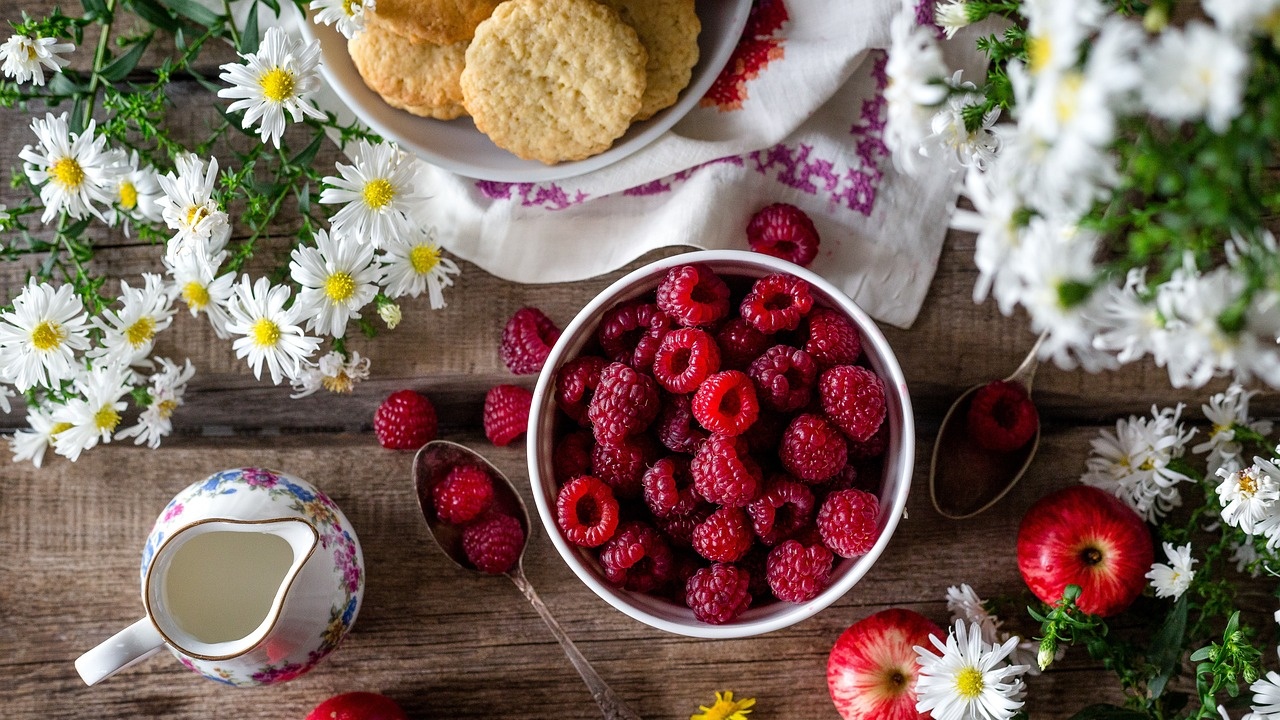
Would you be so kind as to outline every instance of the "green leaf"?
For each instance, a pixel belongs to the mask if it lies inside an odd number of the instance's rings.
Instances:
[[[317,133],[316,137],[301,151],[289,161],[291,165],[300,166],[306,166],[310,165],[316,156],[326,137],[323,133]]]
[[[206,27],[215,25],[222,20],[222,16],[205,7],[194,0],[161,0],[164,4],[179,14]]]
[[[169,33],[177,33],[180,28],[180,23],[163,7],[155,0],[125,0],[125,7],[147,22]]]
[[[80,0],[85,11],[86,15],[104,19],[108,17],[109,13],[104,0]]]
[[[258,12],[259,5],[256,1],[251,5],[243,28],[241,32],[239,53],[243,54],[256,53],[259,47]]]
[[[262,0],[263,4],[267,5],[275,14],[278,17],[280,13],[280,5],[278,0]],[[300,9],[303,10],[304,14],[306,9],[300,1],[298,4]]]
[[[119,82],[125,79],[138,63],[150,42],[152,35],[147,35],[132,45],[128,51],[116,59],[100,71],[101,76],[110,82]]]
[[[1159,697],[1163,692],[1168,682],[1179,665],[1187,622],[1188,608],[1187,596],[1185,592],[1178,600],[1164,622],[1154,636],[1150,647],[1147,652],[1147,660],[1158,669],[1157,675],[1148,683],[1148,689],[1152,697]]]
[[[1147,720],[1148,716],[1143,713],[1110,704],[1094,704],[1084,708],[1068,719],[1071,720]]]

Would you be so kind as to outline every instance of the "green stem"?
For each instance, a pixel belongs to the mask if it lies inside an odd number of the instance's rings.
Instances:
[[[82,120],[82,124],[86,126],[92,118],[96,103],[98,89],[101,83],[101,76],[100,72],[104,66],[114,19],[114,11],[118,0],[106,0],[106,10],[107,20],[103,24],[102,31],[96,48],[90,82]]]
[[[226,23],[231,35],[234,47],[239,50],[241,46],[240,34],[235,25],[230,4],[230,0],[223,0],[223,6],[226,17]]]

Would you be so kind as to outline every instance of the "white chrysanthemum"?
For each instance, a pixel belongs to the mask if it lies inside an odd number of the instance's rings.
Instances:
[[[1275,470],[1275,465],[1261,458],[1255,458],[1255,464],[1234,472],[1221,469],[1216,473],[1223,480],[1214,488],[1223,507],[1222,518],[1228,524],[1240,528],[1249,535],[1259,534],[1260,524],[1274,514],[1276,500],[1280,498],[1280,471]]]
[[[0,384],[0,410],[6,414],[10,413],[12,410],[10,399],[17,396],[13,389],[8,384]]]
[[[1280,674],[1270,670],[1264,678],[1260,678],[1250,685],[1250,690],[1253,694],[1251,709],[1262,716],[1262,719],[1269,720],[1276,717],[1280,717]]]
[[[263,277],[252,283],[246,274],[234,288],[234,295],[229,305],[230,320],[227,329],[232,335],[243,335],[232,343],[238,358],[247,358],[257,378],[261,377],[262,364],[266,361],[273,383],[278,384],[285,378],[294,379],[299,375],[302,361],[314,353],[320,344],[319,338],[306,336],[299,325],[300,305],[296,303],[286,310],[291,290],[285,285],[272,286],[267,278]]]
[[[1202,405],[1202,410],[1207,420],[1213,424],[1207,441],[1193,446],[1192,451],[1198,454],[1208,453],[1206,473],[1216,474],[1221,467],[1233,472],[1240,469],[1241,443],[1236,441],[1236,427],[1243,427],[1263,435],[1271,434],[1273,426],[1271,422],[1264,420],[1254,421],[1250,419],[1248,409],[1251,398],[1257,395],[1259,391],[1245,391],[1241,385],[1232,383],[1227,390],[1211,397],[1208,404]]]
[[[136,149],[128,154],[118,149],[111,152],[116,169],[113,205],[108,212],[106,220],[112,226],[123,225],[127,234],[129,220],[134,219],[157,223],[162,221],[163,217],[158,200],[161,195],[161,190],[155,169],[148,165],[140,164]]]
[[[947,98],[948,90],[944,81],[952,74],[944,61],[936,39],[929,29],[916,25],[913,12],[904,7],[891,21],[891,42],[885,71],[889,81],[884,93],[887,108],[884,139],[898,168],[909,173],[914,170],[923,140],[931,133],[931,123],[938,106]]]
[[[359,310],[372,301],[377,294],[377,285],[382,276],[382,269],[373,262],[373,246],[345,237],[331,235],[319,229],[314,235],[315,247],[298,246],[291,254],[290,271],[292,279],[302,287],[294,304],[300,317],[307,317],[307,329],[337,337],[343,337],[349,320],[362,318]]]
[[[53,420],[50,409],[34,405],[28,408],[27,419],[29,429],[19,430],[7,438],[14,456],[13,462],[31,461],[36,468],[41,468],[46,449],[52,444],[53,436],[71,426],[64,423],[57,423]]]
[[[418,170],[418,161],[404,153],[391,143],[371,144],[362,140],[356,145],[352,166],[336,162],[335,167],[341,177],[327,176],[322,181],[327,186],[321,191],[320,202],[324,204],[344,204],[332,218],[332,232],[381,248],[398,238],[407,237],[412,227],[406,216],[414,202],[421,199],[414,189],[414,180]]]
[[[379,259],[384,265],[384,278],[382,283],[387,297],[396,298],[406,295],[416,298],[426,290],[432,309],[439,309],[446,306],[443,293],[444,289],[453,285],[453,277],[460,274],[460,270],[454,261],[443,256],[442,250],[435,242],[435,229],[416,231],[403,240],[396,240],[388,244]]]
[[[1028,68],[1033,75],[1049,74],[1061,71],[1076,64],[1081,45],[1107,14],[1106,9],[1096,0],[1075,0],[1071,2],[1060,2],[1056,0],[1023,0],[1021,13],[1028,21],[1027,38]]]
[[[1239,114],[1249,62],[1247,54],[1231,36],[1203,23],[1193,21],[1184,28],[1167,28],[1144,57],[1143,101],[1154,115],[1177,123],[1204,118],[1211,129],[1218,133],[1224,133],[1231,121]]]
[[[306,364],[298,378],[293,383],[294,394],[290,396],[295,399],[311,395],[323,388],[334,393],[349,393],[353,391],[355,384],[368,378],[369,374],[370,359],[353,350],[348,358],[335,351],[331,351],[320,359],[315,365]]]
[[[309,7],[315,13],[314,22],[326,25],[336,25],[337,30],[349,40],[365,28],[365,13],[375,10],[375,0],[311,0]]]
[[[33,38],[16,33],[0,46],[0,60],[4,61],[0,68],[6,76],[11,77],[19,84],[29,82],[38,85],[45,85],[45,68],[54,73],[59,73],[70,63],[62,54],[73,52],[76,47],[71,43],[60,43],[57,38],[41,37]]]
[[[1028,674],[1039,675],[1041,671],[1036,661],[1039,643],[1033,640],[1023,640],[1017,635],[1000,629],[1003,623],[997,616],[987,610],[985,602],[968,584],[963,584],[958,587],[954,586],[949,587],[947,593],[947,609],[951,614],[953,622],[958,620],[977,625],[980,629],[983,641],[989,644],[1002,644],[1012,639],[1017,639],[1017,644],[1010,654],[1010,661],[1014,664],[1025,664],[1029,666]],[[1059,650],[1059,655],[1065,652],[1064,648]]]
[[[31,126],[39,141],[37,146],[27,146],[18,154],[27,164],[27,174],[33,184],[39,185],[41,201],[45,206],[41,222],[48,223],[64,211],[72,218],[83,218],[89,215],[104,219],[96,204],[111,205],[115,184],[115,171],[111,156],[105,148],[105,137],[95,137],[95,122],[91,119],[82,133],[71,133],[68,128],[66,112],[57,117],[47,112],[45,117],[33,119]]]
[[[311,104],[307,97],[321,85],[317,73],[320,49],[319,42],[306,43],[290,38],[281,27],[271,27],[267,32],[257,53],[241,54],[244,63],[230,63],[222,65],[220,79],[233,86],[218,91],[218,97],[234,99],[228,108],[229,113],[245,109],[243,125],[246,129],[259,122],[258,132],[264,143],[270,141],[278,148],[286,126],[285,113],[289,114],[295,123],[307,116],[323,120],[326,116]]]
[[[943,29],[948,39],[952,39],[957,31],[973,23],[974,8],[965,0],[946,0],[935,5],[934,22]]]
[[[1144,299],[1149,295],[1145,279],[1145,268],[1131,268],[1123,286],[1112,284],[1105,287],[1098,293],[1099,301],[1089,315],[1097,328],[1093,343],[1096,348],[1114,353],[1119,363],[1125,364],[1139,359],[1149,353],[1164,356],[1168,342],[1168,335],[1164,328],[1164,322],[1156,307]]]
[[[965,122],[963,111],[979,96],[957,93],[949,97],[941,110],[935,113],[930,124],[931,133],[921,141],[921,153],[928,157],[948,155],[955,156],[961,166],[984,169],[992,163],[999,149],[999,136],[991,131],[1000,114],[999,108],[994,108],[985,114],[978,127],[970,131]],[[976,90],[976,86],[971,83],[960,81],[961,71],[956,71],[952,79],[952,85],[959,89]]]
[[[1011,313],[1016,305],[1020,285],[1015,265],[1009,261],[1021,244],[1021,230],[1017,217],[1022,208],[1022,201],[1011,183],[1006,182],[1006,164],[998,160],[985,172],[975,167],[969,167],[965,179],[964,192],[975,210],[955,209],[950,222],[954,228],[976,234],[974,259],[980,274],[974,286],[974,302],[982,302],[992,290],[999,302],[1001,312],[1007,315]]]
[[[101,365],[83,373],[75,380],[75,387],[79,395],[53,411],[53,421],[71,426],[53,435],[53,446],[56,452],[75,462],[82,452],[102,443],[110,442],[126,408],[126,404],[122,399],[131,389],[129,382],[132,374],[127,367],[118,365]]]
[[[379,304],[377,311],[379,316],[384,322],[388,329],[395,329],[402,319],[402,311],[398,304],[389,301]]]
[[[1184,429],[1179,420],[1183,407],[1180,403],[1176,408],[1152,409],[1152,417],[1131,416],[1128,420],[1117,420],[1114,432],[1104,430],[1091,442],[1092,454],[1086,462],[1086,471],[1080,479],[1083,483],[1111,492],[1126,503],[1149,522],[1154,522],[1182,503],[1178,485],[1192,482],[1188,476],[1170,467],[1173,461],[1183,456],[1186,445],[1196,431]]]
[[[1169,563],[1153,563],[1150,571],[1144,576],[1151,581],[1151,586],[1155,589],[1157,597],[1170,597],[1177,599],[1189,588],[1195,574],[1192,566],[1198,561],[1190,556],[1191,548],[1190,543],[1176,548],[1170,543],[1166,542],[1162,545]]]
[[[215,277],[217,271],[225,257],[224,251],[207,261],[213,266],[207,269],[194,258],[187,258],[168,268],[172,281],[172,292],[186,304],[193,317],[202,313],[206,315],[218,338],[225,339],[229,337],[227,326],[229,315],[227,309],[234,291],[233,287],[235,279],[231,272]]]
[[[1215,23],[1220,28],[1225,31],[1238,34],[1245,34],[1263,31],[1269,33],[1275,30],[1275,25],[1280,8],[1280,0],[1202,0],[1202,5],[1205,12]]]
[[[1252,577],[1259,577],[1261,573],[1261,568],[1255,564],[1260,555],[1252,542],[1241,543],[1233,541],[1229,546],[1231,551],[1230,560],[1235,563],[1236,571],[1242,573],[1248,572]]]
[[[37,385],[53,388],[74,375],[74,353],[88,348],[89,343],[87,322],[83,306],[70,285],[63,285],[56,289],[46,283],[37,284],[33,278],[14,301],[12,310],[0,312],[0,373],[24,392]]]
[[[1029,669],[1027,665],[1010,665],[1005,661],[1018,642],[1013,637],[1002,645],[994,646],[983,641],[980,628],[957,620],[945,643],[934,636],[929,637],[935,648],[915,647],[920,668],[916,687],[918,712],[929,712],[935,720],[1009,720],[1023,705],[1022,698],[1025,686],[1019,676]]]
[[[100,347],[92,349],[86,355],[106,363],[132,365],[145,361],[153,346],[156,334],[168,328],[176,311],[173,306],[173,298],[169,293],[161,276],[153,273],[143,273],[144,286],[140,288],[132,288],[122,280],[120,299],[122,307],[119,311],[105,311],[102,316],[93,318],[91,323],[103,332]]]
[[[170,173],[157,179],[165,194],[159,200],[162,216],[168,227],[178,232],[167,244],[164,262],[171,267],[193,262],[211,277],[231,232],[229,217],[212,197],[218,173],[218,163],[216,157],[211,157],[208,166],[194,154],[183,154],[176,158],[176,174]]]
[[[168,358],[157,358],[160,368],[149,377],[149,384],[150,403],[139,416],[137,424],[122,430],[115,435],[117,439],[135,437],[135,444],[139,445],[145,443],[152,449],[159,448],[162,438],[168,436],[172,431],[172,413],[182,404],[187,384],[196,371],[188,358],[181,367]]]

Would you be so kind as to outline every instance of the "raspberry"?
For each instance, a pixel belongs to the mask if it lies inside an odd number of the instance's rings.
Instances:
[[[824,413],[843,432],[852,439],[861,442],[869,441],[881,426],[886,416],[886,403],[883,383],[875,373],[863,367],[843,365],[834,367],[823,372],[819,380],[819,393]]]
[[[668,333],[663,339],[656,353],[652,366],[655,379],[668,391],[679,394],[694,392],[705,379],[719,369],[720,361],[719,349],[709,334],[702,330],[694,328],[682,328]]]
[[[408,717],[396,702],[383,695],[370,692],[347,692],[327,699],[318,705],[306,716],[305,720],[408,720]]]
[[[848,454],[850,460],[866,460],[883,456],[888,446],[889,436],[887,423],[882,423],[879,429],[867,440],[862,442],[850,439],[848,443]]]
[[[499,385],[490,389],[486,395],[483,412],[483,426],[486,437],[495,445],[501,447],[507,445],[526,432],[532,400],[532,392],[526,388],[513,385]]]
[[[556,504],[558,525],[569,542],[582,547],[597,547],[613,536],[619,524],[619,505],[610,488],[597,478],[587,475],[576,478],[561,488]]]
[[[691,408],[694,416],[702,426],[713,433],[736,436],[746,431],[756,420],[759,414],[759,406],[754,385],[746,374],[740,371],[728,370],[709,376],[698,389],[693,398]]]
[[[691,547],[693,530],[701,523],[716,509],[714,505],[700,501],[693,510],[686,514],[673,514],[663,518],[655,518],[655,523],[673,546],[686,548]]]
[[[773,546],[793,535],[812,521],[815,504],[814,495],[808,487],[783,475],[772,477],[761,497],[745,506],[752,523],[752,529],[765,545]]]
[[[670,456],[659,460],[646,471],[641,480],[645,502],[654,515],[660,518],[672,515],[687,514],[697,507],[700,499],[693,488],[689,467],[689,459],[682,456]]]
[[[1007,453],[1018,449],[1027,444],[1034,435],[1038,426],[1038,412],[1022,384],[1012,381],[993,381],[975,392],[967,417],[969,436],[981,447],[992,452]]]
[[[879,507],[876,495],[855,489],[832,492],[823,502],[818,512],[817,523],[823,543],[828,548],[841,557],[850,558],[866,554],[874,545],[879,535],[878,523]]]
[[[729,507],[721,507],[693,529],[692,542],[694,550],[707,559],[718,562],[734,562],[746,555],[754,542],[748,517],[741,508]]]
[[[700,265],[685,265],[672,268],[660,283],[656,292],[657,306],[673,317],[679,324],[687,327],[704,326],[714,323],[727,315],[729,311],[729,289],[726,283],[712,271]]]
[[[707,431],[696,423],[691,411],[691,398],[685,395],[667,395],[656,423],[656,431],[659,441],[666,447],[674,452],[694,454],[699,446],[708,436]]]
[[[446,478],[432,488],[433,504],[438,518],[443,522],[453,524],[464,524],[477,517],[492,504],[494,497],[494,487],[488,472],[482,467],[474,465],[460,465],[451,468]]]
[[[686,586],[685,601],[699,621],[713,624],[723,624],[736,618],[750,606],[752,600],[749,574],[744,570],[731,564],[717,563],[699,570],[689,580]]]
[[[652,365],[654,356],[664,336],[676,324],[672,318],[652,303],[632,302],[620,305],[605,313],[597,331],[597,337],[603,350],[613,361],[626,363],[637,369],[648,370]]]
[[[832,552],[821,544],[806,546],[795,540],[787,540],[770,551],[767,560],[767,578],[773,594],[780,600],[796,603],[805,602],[814,598],[826,587],[829,581],[834,559]]]
[[[857,330],[851,321],[838,311],[824,307],[814,307],[808,318],[807,338],[803,349],[810,354],[821,369],[855,363],[861,354],[861,341]]]
[[[639,497],[642,491],[641,480],[646,467],[655,460],[657,452],[653,442],[647,435],[625,437],[611,442],[598,442],[592,452],[592,473],[611,487],[617,497],[629,499]]]
[[[808,215],[795,206],[784,203],[777,203],[761,208],[750,220],[746,230],[748,242],[753,251],[780,258],[802,266],[808,266],[816,256],[820,240],[817,230]]]
[[[554,478],[557,482],[562,484],[581,475],[588,474],[591,466],[594,441],[590,433],[581,430],[569,433],[558,439],[555,444],[552,458]]]
[[[820,482],[834,475],[844,467],[847,461],[847,450],[844,438],[836,427],[821,415],[804,413],[796,416],[784,431],[779,449],[779,456],[786,470],[801,481]]]
[[[500,354],[505,365],[514,374],[534,374],[540,371],[553,346],[560,336],[561,332],[543,312],[535,308],[526,307],[518,310],[507,323],[502,334]]]
[[[851,462],[843,467],[840,471],[833,476],[815,486],[814,490],[820,493],[825,493],[857,487],[860,487],[858,482],[860,475],[858,468]]]
[[[602,547],[599,556],[606,578],[612,583],[625,589],[640,592],[647,592],[657,589],[669,579],[674,571],[674,559],[671,549],[658,531],[650,526],[638,521],[631,521],[622,525],[614,536]]]
[[[769,337],[740,317],[734,317],[727,321],[716,334],[716,341],[721,351],[722,367],[726,369],[744,369],[770,345]]]
[[[713,435],[700,446],[690,466],[696,491],[705,499],[713,503],[735,507],[743,507],[757,497],[761,483],[761,472],[759,466],[747,453],[747,447],[740,439],[721,435]]]
[[[509,515],[494,513],[483,517],[464,527],[462,534],[462,544],[465,556],[477,569],[490,574],[503,574],[512,569],[518,561],[524,545],[525,534],[519,520]]]
[[[740,305],[740,313],[743,319],[765,334],[786,330],[795,330],[812,307],[813,301],[808,283],[800,278],[784,274],[774,274],[758,279]]]
[[[416,450],[437,437],[437,418],[435,410],[428,398],[412,390],[401,390],[391,394],[375,411],[373,424],[378,441],[384,448],[403,450]]]
[[[622,363],[614,362],[601,371],[599,383],[591,398],[587,413],[597,442],[606,442],[642,432],[655,418],[660,408],[657,383],[651,378]]]
[[[807,405],[811,397],[818,369],[816,363],[805,351],[784,345],[775,345],[767,350],[749,366],[747,373],[755,383],[760,401],[765,407],[782,412],[795,411]]]
[[[556,389],[555,398],[558,407],[580,425],[585,426],[589,423],[587,412],[592,394],[598,385],[601,371],[609,364],[604,358],[592,355],[585,355],[573,359],[561,366],[556,375]]]

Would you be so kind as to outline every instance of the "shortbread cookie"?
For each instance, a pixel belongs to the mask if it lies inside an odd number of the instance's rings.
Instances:
[[[603,151],[627,130],[632,117],[639,111],[645,87],[647,54],[635,31],[612,9],[593,0],[507,0],[478,29],[468,50],[461,80],[464,102],[476,125],[499,146],[524,159],[535,159],[547,164],[582,159]]]
[[[366,24],[366,29],[349,41],[349,52],[365,83],[390,105],[420,116],[448,120],[466,114],[459,79],[463,69],[467,41],[446,45],[412,43],[387,29],[383,23],[374,22]]]
[[[648,119],[661,110],[674,104],[680,93],[690,82],[692,69],[699,59],[698,36],[702,27],[695,8],[695,0],[599,0],[618,11],[623,20],[635,29],[648,54],[646,69],[647,82],[641,109],[632,120],[637,121]]]
[[[490,16],[502,0],[378,0],[369,16],[385,22],[392,31],[413,41],[447,45],[471,39],[478,24]]]

